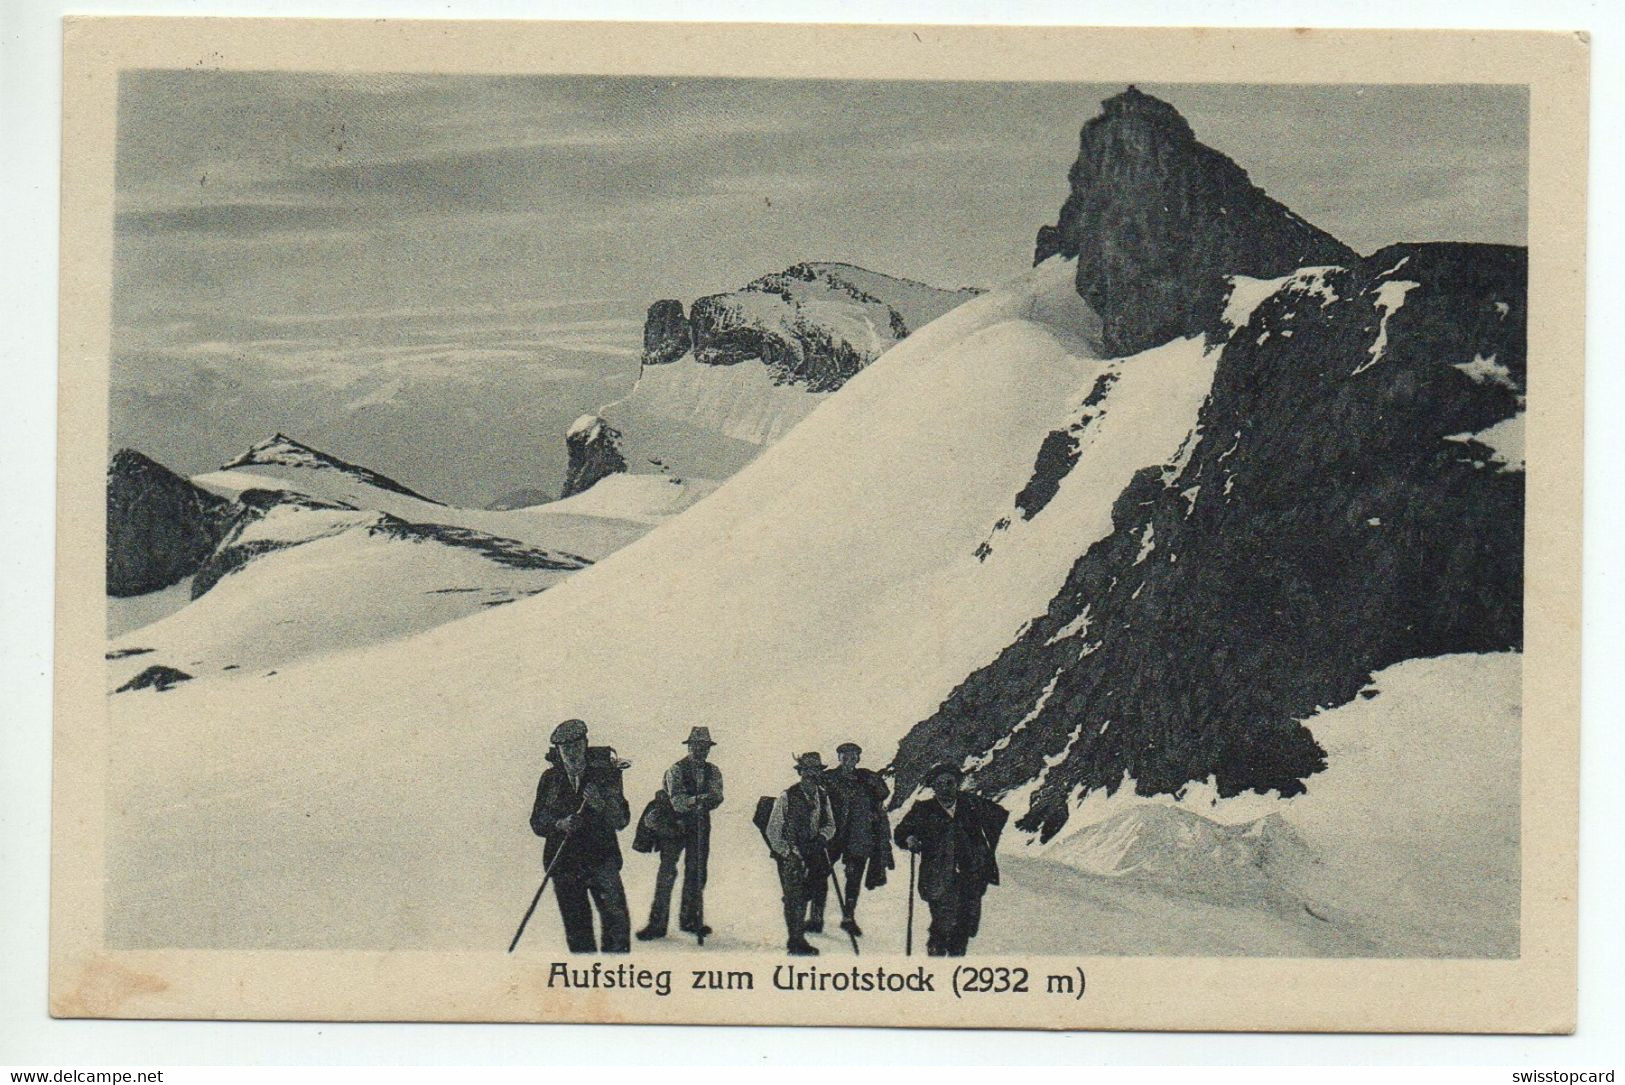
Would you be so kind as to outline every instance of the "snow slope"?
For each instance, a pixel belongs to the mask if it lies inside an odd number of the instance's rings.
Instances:
[[[1131,780],[1110,795],[1091,791],[1055,838],[1040,844],[1035,835],[1011,834],[1004,842],[1010,855],[1064,864],[1076,873],[1059,878],[1098,896],[1153,895],[1292,918],[1366,956],[1511,957],[1519,950],[1519,781],[1522,659],[1520,652],[1410,659],[1377,673],[1358,699],[1305,720],[1328,754],[1328,769],[1310,779],[1307,793],[1284,801],[1274,794],[1219,798],[1211,786],[1191,786],[1180,797],[1135,795]]]
[[[541,592],[585,565],[582,560],[464,532],[426,532],[373,511],[282,504],[243,524],[221,544],[229,569],[208,590],[167,616],[111,639],[107,687],[113,691],[153,664],[175,667],[195,679],[221,677],[232,671],[257,672],[333,651],[399,639],[471,613]],[[197,575],[214,577],[209,565]],[[251,555],[238,564],[231,554]]]
[[[383,512],[415,524],[445,524],[597,560],[643,534],[651,524],[686,508],[709,493],[715,486],[703,479],[685,480],[663,479],[629,480],[585,502],[584,495],[543,505],[507,510],[471,509],[445,505],[370,484],[366,480],[335,471],[277,464],[249,464],[193,476],[194,484],[224,497],[235,497],[247,490],[259,489],[297,493],[358,508]]]
[[[790,783],[790,755],[856,737],[882,765],[898,737],[1053,594],[1089,533],[1103,529],[1126,474],[1174,458],[1193,425],[1212,367],[1200,344],[1183,340],[1122,363],[1091,356],[1093,318],[1072,288],[1073,268],[1055,260],[910,335],[703,502],[544,594],[376,648],[344,652],[278,671],[113,697],[115,792],[143,794],[115,817],[109,925],[114,942],[129,944],[490,946],[504,944],[535,871],[536,848],[525,819],[550,728],[575,714],[635,761],[627,786],[634,803],[650,795],[691,723],[711,727],[731,798],[716,820],[718,944],[779,945],[776,884],[748,815],[754,797]],[[1106,373],[1117,373],[1090,426],[1079,470],[1034,517],[999,533],[990,555],[977,553],[1027,483],[1044,434],[1072,419]],[[640,857],[629,860],[629,890],[641,908],[651,873]]]

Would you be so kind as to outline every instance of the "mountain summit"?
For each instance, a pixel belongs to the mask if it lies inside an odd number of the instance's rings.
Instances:
[[[1069,172],[1071,190],[1054,225],[1039,229],[1034,263],[1057,254],[1077,258],[1077,289],[1102,319],[1104,345],[1113,355],[1128,355],[1198,331],[1227,292],[1226,275],[1271,279],[1307,265],[1348,265],[1358,258],[1353,251],[1264,193],[1233,160],[1197,140],[1191,127],[1172,105],[1132,87],[1102,103],[1101,113],[1082,126],[1079,156]]]
[[[414,491],[400,483],[375,471],[343,460],[312,448],[280,432],[256,444],[239,456],[222,465],[221,471],[256,466],[273,466],[336,471],[348,475],[371,486],[434,504],[441,504]]]

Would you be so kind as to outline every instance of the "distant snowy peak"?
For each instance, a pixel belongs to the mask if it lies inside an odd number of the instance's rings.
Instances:
[[[434,504],[440,504],[375,471],[340,459],[312,448],[279,432],[255,445],[234,459],[222,465],[224,471],[257,466],[274,466],[340,472],[371,486]]]
[[[946,290],[840,263],[804,263],[757,279],[736,291],[696,299],[685,315],[680,301],[666,299],[651,305],[645,324],[644,366],[667,365],[690,353],[701,364],[722,366],[757,360],[772,369],[776,382],[800,384],[813,391],[833,391],[899,339],[979,293],[976,289]]]
[[[1059,254],[1077,258],[1078,291],[1102,317],[1106,349],[1117,355],[1131,354],[1197,331],[1226,290],[1226,277],[1236,275],[1268,280],[1309,266],[1346,264],[1358,258],[1352,250],[1252,185],[1245,170],[1221,153],[1199,142],[1190,126],[1172,105],[1132,88],[1103,102],[1101,113],[1081,128],[1079,155],[1070,172],[1071,190],[1054,225],[1039,229],[1034,262]]]

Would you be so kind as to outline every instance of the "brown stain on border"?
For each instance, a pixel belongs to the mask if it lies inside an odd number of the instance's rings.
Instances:
[[[133,970],[118,964],[107,957],[99,955],[88,961],[68,990],[52,1000],[50,1011],[54,1018],[110,1018],[128,1015],[121,1012],[130,1000],[143,996],[161,993],[169,989],[170,982],[155,974]]]

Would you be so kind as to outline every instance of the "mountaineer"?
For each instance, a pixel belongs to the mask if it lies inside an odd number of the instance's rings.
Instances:
[[[961,791],[962,772],[956,765],[943,763],[932,768],[924,779],[934,789],[932,798],[917,800],[901,820],[894,835],[899,845],[920,855],[919,892],[931,911],[927,948],[931,956],[964,956],[969,940],[979,932],[983,896],[988,886],[1000,884],[995,848],[1009,813],[997,804],[972,793]]]
[[[554,887],[570,953],[595,953],[600,946],[594,932],[593,906],[597,907],[603,952],[622,953],[629,951],[630,920],[621,874],[622,858],[616,834],[630,822],[630,811],[621,786],[624,765],[609,747],[588,747],[587,724],[576,718],[559,724],[551,734],[548,767],[539,779],[530,822],[533,832],[545,839],[543,862]]]
[[[849,741],[837,746],[838,766],[825,772],[821,780],[830,798],[836,821],[836,831],[831,852],[843,861],[845,905],[842,929],[855,936],[863,935],[856,921],[857,902],[862,889],[875,889],[887,883],[887,870],[894,866],[889,820],[885,810],[890,788],[877,772],[859,767],[862,750],[857,743]],[[825,906],[825,882],[821,882],[812,899],[807,929],[815,931],[821,928]]]
[[[664,789],[675,817],[675,830],[659,843],[660,863],[648,924],[636,934],[640,941],[664,938],[668,928],[671,896],[676,879],[679,856],[684,856],[682,889],[679,910],[679,930],[694,934],[702,942],[712,929],[705,924],[703,894],[708,872],[711,821],[710,813],[723,803],[723,778],[719,769],[707,760],[714,745],[708,727],[694,726],[686,740],[688,755],[671,766],[664,775]]]
[[[836,832],[836,823],[830,800],[820,783],[825,769],[820,755],[814,751],[796,757],[795,768],[801,779],[775,799],[764,833],[778,866],[787,934],[787,950],[792,955],[817,955],[819,951],[806,941],[806,911],[816,892],[820,896],[831,871],[828,848]]]

